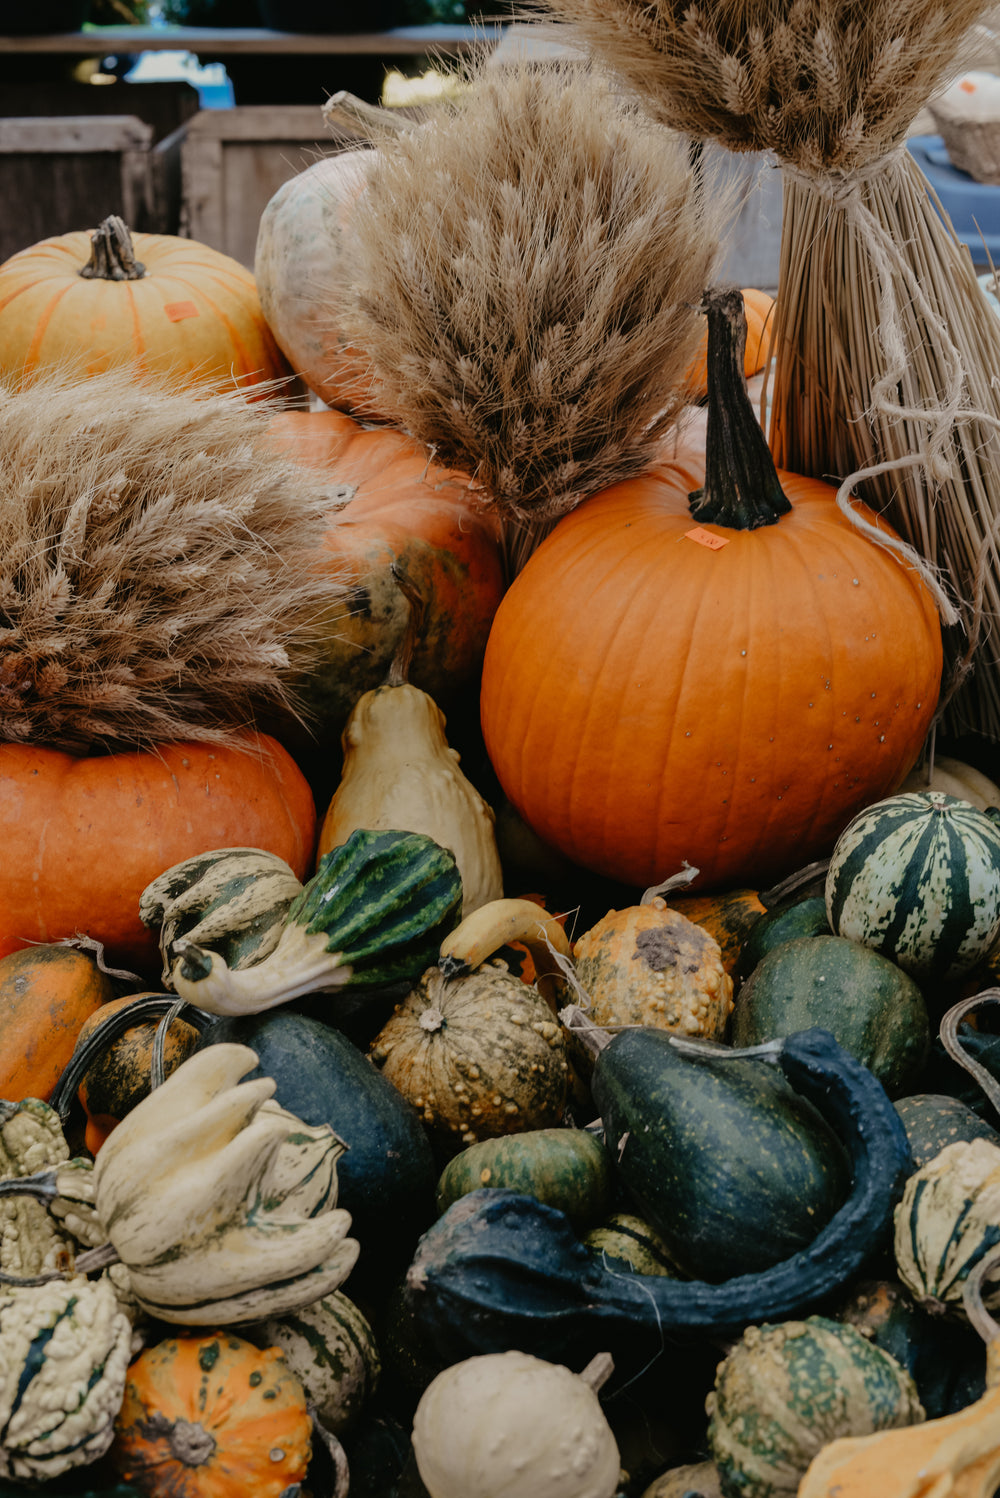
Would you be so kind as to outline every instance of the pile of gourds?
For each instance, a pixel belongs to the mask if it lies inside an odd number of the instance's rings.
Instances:
[[[761,326],[749,347],[740,293],[708,296],[706,438],[576,506],[510,580],[500,523],[465,476],[378,419],[377,390],[336,327],[286,289],[295,254],[335,255],[371,153],[312,167],[280,194],[263,222],[258,277],[191,242],[129,234],[120,221],[34,248],[0,267],[0,380],[9,396],[41,391],[51,367],[94,388],[121,360],[163,398],[164,380],[211,392],[225,371],[266,414],[251,438],[329,488],[329,517],[314,570],[331,588],[288,711],[230,742],[146,742],[77,756],[29,738],[0,744],[0,812],[11,835],[0,890],[0,1477],[42,1493],[282,1498],[665,1498],[683,1492],[738,1498],[991,1494],[1000,1474],[994,1379],[1000,1212],[1000,1049],[989,1023],[1000,922],[1000,789],[955,760],[940,791],[914,768],[935,714],[942,662],[940,624],[922,581],[851,526],[824,484],[775,471],[743,382],[768,357]],[[0,640],[0,690],[31,692]],[[285,400],[294,375],[329,405],[318,411]]]

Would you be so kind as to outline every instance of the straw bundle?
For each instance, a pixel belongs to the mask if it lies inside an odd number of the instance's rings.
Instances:
[[[648,467],[683,405],[685,374],[701,338],[700,298],[712,275],[728,205],[725,191],[703,191],[684,140],[658,126],[614,93],[596,70],[558,61],[477,68],[453,103],[409,130],[381,140],[365,193],[356,203],[352,225],[351,298],[341,317],[345,333],[371,362],[381,409],[451,464],[471,474],[486,504],[498,510],[508,526],[514,571],[545,529],[584,496]]]
[[[23,394],[0,387],[0,741],[40,743],[74,753],[140,748],[177,739],[233,743],[262,714],[295,708],[289,682],[308,661],[312,634],[347,590],[314,567],[331,502],[321,482],[266,447],[267,402],[251,404],[237,393],[191,396],[138,385],[128,372],[114,371],[78,383],[52,376]]]
[[[980,290],[971,257],[939,218],[923,178],[903,144],[912,119],[969,57],[968,46],[995,8],[974,0],[732,0],[552,0],[546,6],[668,125],[739,151],[772,150],[781,162],[785,188],[778,306],[775,320],[772,446],[780,466],[837,481],[845,509],[852,489],[889,517],[937,580],[939,607],[949,629],[950,726],[1000,740],[1000,570],[996,559],[1000,520],[1000,388],[991,377],[1000,366],[1000,323]]]

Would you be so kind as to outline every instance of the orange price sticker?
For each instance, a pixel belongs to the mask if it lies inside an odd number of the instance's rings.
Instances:
[[[188,300],[166,304],[163,309],[166,316],[170,321],[175,322],[199,315],[199,310],[193,302]]]
[[[722,537],[708,531],[702,527],[697,526],[684,533],[685,537],[709,549],[716,550],[722,549],[729,544],[728,538]]]

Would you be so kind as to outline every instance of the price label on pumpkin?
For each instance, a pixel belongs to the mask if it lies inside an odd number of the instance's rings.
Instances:
[[[190,300],[174,302],[165,305],[163,309],[165,315],[170,321],[175,322],[200,315],[198,307]]]
[[[717,550],[721,549],[729,544],[729,539],[710,532],[699,526],[697,526],[684,533],[684,537],[710,549]]]

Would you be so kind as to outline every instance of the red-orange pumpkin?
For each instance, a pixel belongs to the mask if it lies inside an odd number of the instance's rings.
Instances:
[[[750,379],[765,368],[770,357],[771,335],[775,300],[768,292],[752,288],[743,288],[742,293],[747,324],[747,328],[743,367],[746,378]],[[691,399],[697,401],[706,397],[708,389],[708,331],[706,323],[699,352],[689,368],[688,377],[691,388]]]
[[[738,297],[727,298],[720,333],[729,340],[717,399],[710,393],[710,423],[731,414],[736,473],[722,459],[728,448],[717,428],[709,431],[707,466],[682,459],[590,498],[559,523],[509,589],[497,612],[484,661],[481,708],[485,743],[503,790],[539,836],[585,868],[645,888],[678,871],[685,860],[700,870],[698,889],[764,884],[826,853],[855,810],[894,791],[914,764],[937,705],[942,661],[940,627],[932,597],[915,572],[861,534],[836,505],[834,488],[790,473],[779,475],[791,509],[765,476],[769,456],[742,382],[742,353],[725,319],[736,321]],[[736,489],[712,519],[694,519],[688,497],[703,486],[713,507],[727,479]]]
[[[303,1388],[276,1348],[260,1350],[230,1333],[218,1332],[207,1336],[170,1338],[144,1350],[131,1365],[108,1459],[122,1479],[153,1498],[276,1498],[304,1480],[311,1454],[312,1425]]]
[[[27,385],[56,367],[83,378],[123,364],[134,364],[139,373],[166,376],[186,386],[217,382],[245,387],[291,374],[263,316],[253,275],[236,260],[206,245],[178,236],[137,233],[129,239],[142,275],[113,279],[110,264],[124,259],[108,219],[94,233],[102,249],[95,248],[90,231],[80,230],[47,239],[19,252],[0,265],[0,374],[16,385]],[[93,260],[96,272],[91,276],[80,274]]]
[[[71,947],[42,943],[0,956],[0,1098],[12,1101],[30,1097],[47,1100],[72,1055],[81,1028],[116,994],[110,978],[100,971],[94,955]]]
[[[362,694],[382,684],[408,625],[409,605],[390,569],[396,563],[426,606],[407,679],[444,706],[477,677],[490,625],[505,586],[497,522],[476,506],[467,476],[433,463],[424,447],[399,431],[367,429],[341,411],[295,412],[282,413],[272,424],[273,441],[299,461],[325,472],[342,495],[327,532],[325,565],[341,579],[347,573],[353,588],[345,604],[332,611],[323,633],[319,660],[298,687],[319,738],[338,738],[352,707]]]
[[[189,743],[159,745],[148,750],[76,759],[56,750],[30,745],[0,744],[0,823],[4,830],[4,855],[0,865],[0,956],[37,941],[52,942],[81,932],[105,944],[109,965],[158,973],[157,942],[138,917],[139,896],[147,884],[164,870],[196,853],[233,846],[259,847],[284,858],[303,882],[311,874],[316,835],[316,811],[311,788],[289,753],[272,737],[248,734],[242,748]]]

